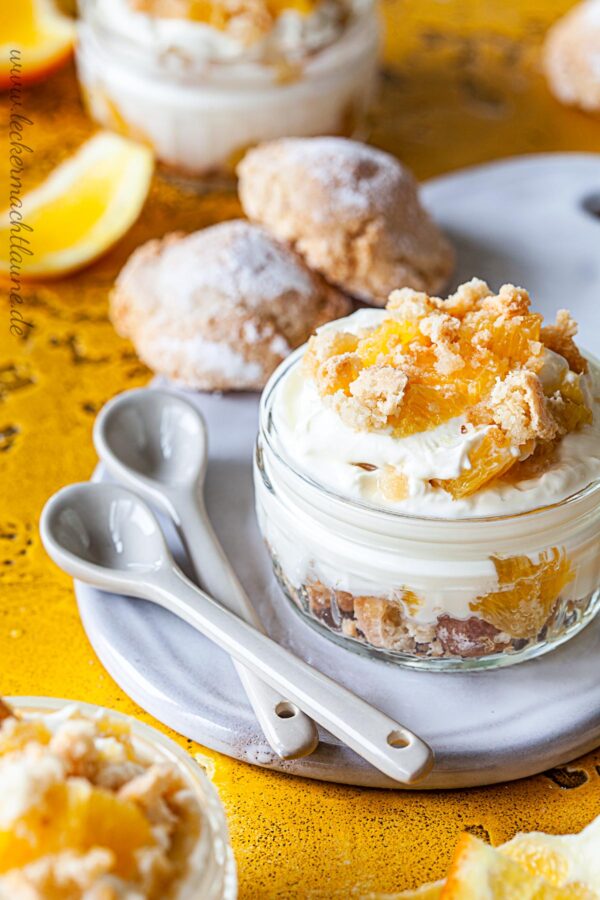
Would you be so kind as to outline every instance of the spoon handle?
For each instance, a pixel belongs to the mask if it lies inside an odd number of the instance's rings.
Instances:
[[[312,667],[233,614],[196,587],[175,567],[162,567],[151,578],[135,585],[135,593],[157,603],[189,623],[282,693],[366,760],[398,783],[413,783],[424,777],[433,766],[433,754],[428,745],[412,732]]]
[[[235,573],[215,533],[201,498],[193,498],[188,495],[171,498],[179,530],[198,580],[209,594],[237,616],[243,619],[257,630],[264,631],[260,618]],[[307,715],[283,697],[280,693],[243,665],[233,660],[244,689],[267,740],[278,755],[285,759],[299,758],[313,752],[319,742],[318,732],[314,723]]]

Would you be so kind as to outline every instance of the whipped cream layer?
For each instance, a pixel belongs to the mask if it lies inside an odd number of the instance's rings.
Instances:
[[[274,424],[285,453],[295,466],[341,496],[411,515],[446,518],[459,518],[516,514],[552,504],[568,497],[600,478],[600,371],[593,365],[584,380],[594,415],[593,423],[565,436],[559,443],[555,461],[543,475],[513,484],[498,482],[458,501],[441,488],[431,487],[429,478],[457,478],[469,465],[469,453],[481,440],[487,430],[486,426],[471,426],[463,416],[454,418],[433,429],[403,438],[396,438],[390,431],[354,431],[321,399],[313,381],[303,376],[299,359],[288,371],[278,387],[273,406]],[[400,501],[392,501],[383,497],[378,488],[378,470],[365,470],[364,464],[381,468],[388,465],[398,467],[408,479],[409,497]],[[357,333],[366,328],[372,328],[393,315],[387,310],[361,309],[351,316],[323,326],[325,331],[331,329]],[[549,351],[540,378],[551,382],[566,364],[558,355]]]
[[[184,70],[197,63],[210,62],[255,62],[268,64],[282,59],[298,62],[335,42],[347,28],[347,18],[344,14],[345,6],[336,0],[322,0],[309,15],[293,9],[284,10],[276,17],[270,30],[250,42],[244,35],[235,34],[235,29],[221,30],[207,23],[180,18],[157,17],[132,9],[128,0],[97,0],[97,19],[112,31],[136,45],[151,51],[167,68]],[[349,5],[350,19],[366,7],[366,0],[355,0]]]

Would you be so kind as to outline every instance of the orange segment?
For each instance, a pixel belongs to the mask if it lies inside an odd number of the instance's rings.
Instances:
[[[502,319],[494,323],[490,348],[498,355],[514,362],[525,362],[531,354],[529,341],[539,341],[542,318],[538,313],[524,316],[520,316],[510,319]]]
[[[488,394],[498,377],[504,377],[509,367],[508,359],[501,358],[486,350],[461,347],[461,355],[465,361],[459,370],[447,376],[441,375],[436,366],[437,359],[435,351],[426,337],[419,332],[418,321],[386,320],[370,334],[361,339],[356,350],[364,366],[383,364],[399,365],[404,362],[409,368],[409,384],[405,393],[401,413],[390,422],[397,437],[404,437],[418,432],[432,429],[454,417],[463,414]]]
[[[423,600],[420,596],[410,589],[404,589],[401,598],[410,615],[415,616],[423,604]]]
[[[21,751],[30,743],[35,742],[46,746],[50,741],[52,735],[42,721],[38,720],[16,720],[14,724],[10,729],[7,727],[0,728],[0,757],[9,753]]]
[[[16,269],[21,279],[60,275],[84,266],[107,250],[124,234],[138,217],[149,190],[153,168],[152,153],[145,147],[112,133],[101,132],[82,145],[76,154],[57,167],[43,183],[23,197],[22,218],[25,227],[19,230],[11,221],[9,210],[0,215],[0,274],[9,276],[11,263],[15,265],[14,253],[25,240],[32,255],[22,252]]]
[[[456,848],[447,880],[424,885],[419,889],[406,891],[393,895],[396,900],[432,900],[436,898],[450,898],[456,900],[519,900],[526,898],[538,900],[597,900],[600,895],[600,878],[598,864],[598,839],[600,835],[600,816],[578,834],[555,835],[539,832],[519,833],[511,840],[497,848],[490,847],[469,834],[462,835]]]
[[[0,89],[5,89],[44,78],[67,60],[72,52],[75,36],[75,22],[60,12],[52,0],[17,0],[4,3],[0,23]]]
[[[581,384],[581,375],[575,375],[570,372],[568,377],[564,379],[559,390],[564,404],[553,407],[553,413],[559,424],[566,432],[570,432],[583,425],[591,423],[593,419],[593,414],[587,405]]]
[[[379,490],[384,497],[391,501],[400,501],[406,499],[409,494],[409,486],[407,476],[393,466],[385,466],[378,475],[378,486]]]
[[[151,846],[154,842],[150,826],[140,809],[131,801],[123,800],[108,791],[93,787],[85,781],[74,780],[52,786],[46,794],[45,801],[22,818],[12,830],[0,831],[0,873],[25,865],[45,855],[68,849],[77,852],[85,852],[97,846],[111,850],[115,857],[115,873],[124,878],[132,878],[136,872],[135,852],[145,846]]]
[[[302,363],[305,374],[313,378],[317,377],[320,366],[331,357],[353,352],[357,349],[358,339],[354,334],[341,331],[326,331],[310,338]]]
[[[558,846],[554,848],[541,844],[536,834],[530,835],[520,835],[514,840],[508,843],[503,849],[503,853],[526,868],[531,873],[543,877],[554,885],[560,885],[568,879],[569,871],[569,863],[567,858],[559,852]]]
[[[440,894],[441,900],[491,900],[503,898],[514,900],[591,900],[596,895],[583,885],[572,884],[562,887],[555,887],[539,875],[529,871],[517,862],[504,856],[501,852],[469,834],[463,834],[456,849],[447,880]]]
[[[332,358],[323,363],[318,371],[317,381],[321,395],[332,395],[340,391],[349,396],[351,384],[355,381],[360,372],[360,360],[355,354],[348,353]]]
[[[404,437],[416,433],[429,430],[458,415],[463,411],[465,404],[464,398],[443,386],[409,383],[405,391],[402,407],[401,414],[392,418],[389,423],[393,427],[395,436]]]
[[[489,430],[478,445],[468,456],[472,467],[456,478],[452,479],[435,480],[435,485],[441,487],[449,493],[456,499],[467,497],[479,490],[483,485],[505,473],[516,463],[518,458],[512,453],[509,439],[499,428],[495,427]]]
[[[186,18],[192,21],[206,23],[217,29],[226,29],[231,19],[244,13],[243,7],[232,4],[230,8],[218,0],[189,0],[175,4],[159,0],[147,0],[137,5],[142,10],[156,16],[168,18]],[[276,18],[286,10],[292,10],[302,15],[308,15],[313,12],[316,5],[315,0],[263,0],[250,9],[251,13],[258,16],[262,13]]]
[[[499,589],[483,596],[470,604],[470,609],[499,629],[517,638],[532,638],[538,633],[550,616],[552,609],[562,590],[573,578],[572,568],[564,550],[554,548],[541,554],[538,561],[534,562],[524,555],[506,558],[492,557],[498,578]]]
[[[357,351],[365,366],[371,366],[377,364],[381,357],[386,357],[400,345],[407,344],[420,336],[418,321],[403,321],[395,319],[387,319],[368,335],[359,341]]]
[[[226,28],[228,21],[228,17],[224,5],[211,2],[211,0],[191,0],[189,7],[189,17],[192,21],[205,23],[210,25],[215,28],[222,30]]]
[[[272,15],[276,17],[287,10],[292,10],[304,16],[308,16],[314,11],[316,4],[313,0],[267,0],[267,6]]]

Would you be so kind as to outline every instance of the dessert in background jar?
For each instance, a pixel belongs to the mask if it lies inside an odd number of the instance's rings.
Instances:
[[[235,867],[228,841],[226,821],[217,796],[204,772],[176,745],[152,729],[125,716],[96,707],[45,698],[19,698],[6,703],[0,700],[0,898],[122,898],[126,900],[234,900],[236,893]]]
[[[407,289],[393,292],[386,310],[364,309],[325,327],[274,374],[263,395],[256,475],[258,520],[285,593],[311,622],[350,647],[369,650],[408,664],[432,668],[502,665],[542,653],[570,637],[591,619],[598,607],[600,567],[600,371],[575,345],[576,325],[566,310],[559,311],[555,324],[544,324],[525,290],[506,284],[497,294],[476,278],[445,300]]]
[[[192,175],[231,171],[246,149],[258,142],[287,135],[354,134],[360,126],[375,86],[378,46],[378,24],[371,0],[127,0],[81,0],[77,66],[84,97],[92,117],[103,125],[152,145],[160,161]]]

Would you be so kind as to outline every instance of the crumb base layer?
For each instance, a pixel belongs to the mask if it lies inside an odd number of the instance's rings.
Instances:
[[[281,590],[289,601],[291,609],[321,635],[347,649],[363,655],[423,671],[440,672],[488,670],[515,665],[549,653],[571,639],[592,622],[599,613],[600,589],[575,603],[568,626],[553,640],[531,640],[529,646],[517,647],[511,652],[504,651],[471,658],[421,656],[396,650],[376,647],[367,643],[360,636],[349,637],[322,621],[312,613],[305,588],[291,589],[277,571],[277,579]],[[526,642],[513,642],[517,644]]]

